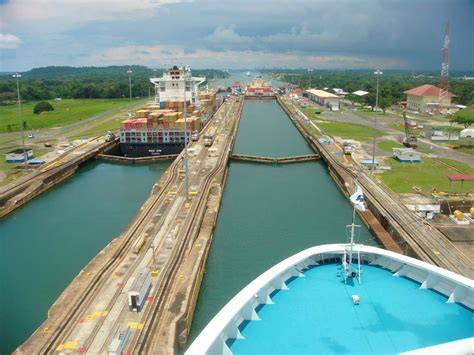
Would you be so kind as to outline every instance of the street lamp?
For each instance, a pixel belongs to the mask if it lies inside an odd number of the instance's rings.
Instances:
[[[313,69],[308,69],[309,75],[309,89],[311,89],[312,81],[312,73]]]
[[[130,103],[129,114],[129,118],[132,117],[132,94],[131,77],[132,73],[133,73],[131,69],[129,69],[128,68],[127,73],[129,77],[129,93]]]
[[[372,159],[372,170],[375,170],[375,162],[376,132],[376,114],[374,114],[374,133],[373,140]],[[376,98],[375,109],[376,111],[378,107],[379,89],[379,77],[384,73],[378,69],[374,72],[374,75],[376,75]]]
[[[186,105],[186,73],[184,69],[183,72],[183,79],[184,79],[183,83],[184,95],[183,100],[184,98],[183,107],[183,114],[185,131],[184,132],[184,159],[183,164],[184,162],[185,176],[185,192],[186,202],[190,201],[189,200],[189,181],[188,158],[188,154],[187,145],[188,141],[187,136],[188,131]]]
[[[19,111],[19,117],[20,127],[22,146],[24,158],[24,164],[26,170],[28,166],[27,151],[26,153],[24,134],[24,125],[22,115],[22,109],[20,93],[19,80],[21,78],[21,74],[17,73],[16,73],[12,75],[14,76],[12,77],[16,79],[17,93],[17,95]]]

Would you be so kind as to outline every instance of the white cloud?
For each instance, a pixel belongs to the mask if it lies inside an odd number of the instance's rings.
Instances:
[[[165,67],[173,65],[190,65],[197,68],[222,67],[227,68],[239,68],[260,67],[264,65],[268,67],[297,67],[330,68],[340,67],[349,68],[371,68],[381,62],[392,67],[398,67],[403,64],[393,59],[377,58],[368,59],[362,56],[344,55],[314,55],[296,52],[287,52],[283,53],[245,50],[226,50],[220,51],[200,49],[191,52],[175,46],[157,46],[125,46],[110,48],[98,53],[91,55],[84,61],[83,65],[123,65],[135,63],[144,65]]]
[[[153,9],[162,5],[167,4],[181,2],[189,0],[77,0],[11,0],[0,7],[0,16],[3,28],[10,29],[17,29],[21,27],[23,31],[33,30],[37,33],[54,33],[58,31],[69,29],[81,24],[93,21],[114,21],[116,20],[145,17],[151,15]]]
[[[218,26],[213,33],[205,38],[205,42],[212,45],[220,45],[224,43],[230,46],[248,46],[252,44],[255,40],[255,38],[239,35],[235,30],[235,25],[231,25],[227,27],[222,26]]]
[[[20,38],[12,34],[1,34],[0,32],[0,48],[3,49],[14,49],[18,47],[22,42]]]

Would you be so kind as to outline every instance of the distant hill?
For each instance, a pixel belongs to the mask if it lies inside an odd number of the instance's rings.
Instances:
[[[128,77],[127,72],[130,68],[133,72],[132,77],[149,77],[155,75],[160,76],[165,69],[154,69],[144,66],[136,65],[130,66],[117,66],[97,67],[91,66],[81,67],[59,66],[52,66],[36,68],[21,73],[23,80],[100,80],[117,78],[122,77]],[[193,74],[213,78],[225,78],[228,74],[222,70],[208,69],[192,69]],[[10,73],[2,73],[3,78],[12,74]]]

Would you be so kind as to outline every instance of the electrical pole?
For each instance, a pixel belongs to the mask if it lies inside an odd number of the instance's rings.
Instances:
[[[188,140],[187,138],[188,130],[186,112],[186,70],[184,66],[183,69],[183,78],[184,88],[183,86],[184,91],[183,114],[185,131],[184,134],[184,159],[183,164],[184,162],[185,178],[185,193],[186,201],[189,201],[189,182],[188,159],[188,153],[187,146]]]
[[[13,76],[16,80],[17,91],[17,95],[19,111],[19,117],[20,127],[21,137],[22,147],[24,159],[24,164],[25,170],[27,169],[28,165],[28,159],[26,150],[25,146],[24,131],[24,124],[22,114],[22,107],[20,94],[19,79],[21,78],[21,74],[17,73],[16,72]]]
[[[132,70],[130,69],[126,71],[129,77],[129,98],[130,102],[129,113],[129,118],[132,117],[132,91],[131,80]]]
[[[375,168],[375,159],[376,139],[376,114],[374,114],[374,130],[372,156],[372,169],[374,172]],[[383,72],[378,69],[373,73],[376,75],[376,98],[375,109],[376,111],[378,107],[379,95],[379,76],[383,74]]]

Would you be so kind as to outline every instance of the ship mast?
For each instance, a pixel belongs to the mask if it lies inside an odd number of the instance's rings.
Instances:
[[[356,182],[356,190],[350,198],[353,205],[352,222],[351,224],[345,227],[350,229],[350,239],[349,244],[347,244],[344,250],[344,256],[342,265],[344,270],[344,281],[346,282],[348,278],[352,278],[354,274],[352,266],[352,262],[354,250],[355,240],[355,232],[356,228],[360,228],[361,226],[355,224],[356,208],[361,211],[365,211],[365,207],[364,198],[362,190]],[[360,250],[357,257],[358,261],[358,278],[360,284],[361,282],[361,269]]]

